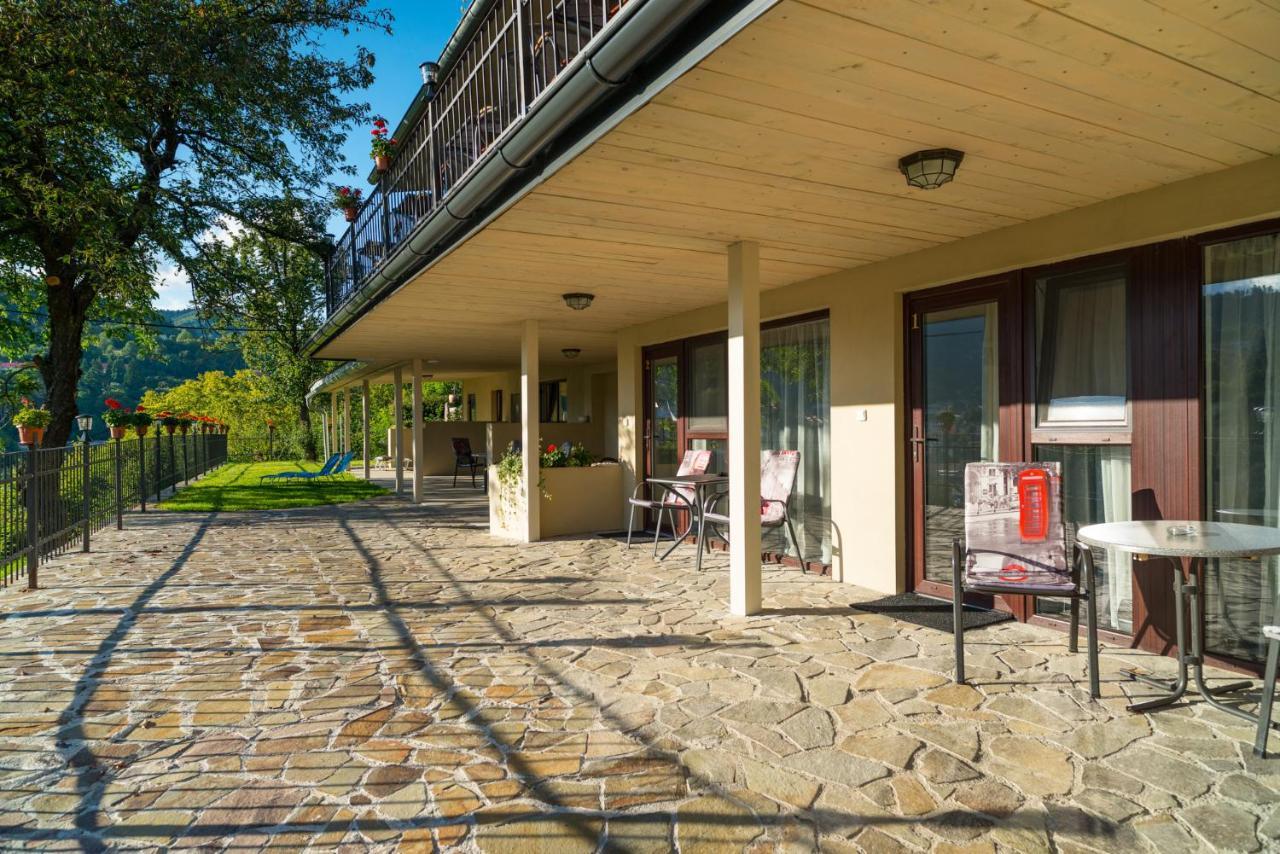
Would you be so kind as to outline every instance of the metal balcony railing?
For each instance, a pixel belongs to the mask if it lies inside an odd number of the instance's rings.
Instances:
[[[525,117],[549,89],[553,82],[619,13],[628,0],[499,0],[489,11],[458,58],[438,82],[427,107],[408,132],[398,139],[396,156],[360,208],[353,222],[337,243],[327,266],[327,311],[330,316],[359,291],[371,275],[449,195],[491,148]]]

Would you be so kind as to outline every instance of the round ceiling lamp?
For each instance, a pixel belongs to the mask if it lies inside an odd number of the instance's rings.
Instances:
[[[944,148],[917,151],[900,159],[898,165],[910,186],[927,190],[935,189],[952,181],[959,166],[964,157],[964,153],[954,149]]]
[[[563,348],[561,351],[563,356],[567,359],[575,359],[579,356],[581,352],[580,348]]]
[[[572,309],[579,311],[584,310],[590,306],[594,299],[594,295],[589,293],[576,292],[563,294],[562,298],[567,306]]]

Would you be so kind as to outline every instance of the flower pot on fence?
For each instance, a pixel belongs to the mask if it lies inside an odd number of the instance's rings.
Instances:
[[[110,426],[109,431],[111,439],[116,440],[122,440],[126,435],[128,429],[124,426]]]
[[[374,157],[375,164],[375,168],[378,173],[383,173],[389,170],[390,158],[388,155],[378,155]]]
[[[136,435],[139,437],[146,437],[149,431],[149,426],[135,426]]]
[[[37,445],[42,444],[46,428],[42,427],[28,426],[18,426],[19,442],[25,445]]]
[[[343,212],[345,219],[349,224],[355,221],[357,217],[358,209],[353,207],[343,208]]]

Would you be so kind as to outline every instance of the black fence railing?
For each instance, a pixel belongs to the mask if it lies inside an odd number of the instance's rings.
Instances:
[[[521,121],[582,52],[623,9],[629,0],[496,0],[458,58],[438,82],[427,109],[397,142],[397,155],[358,210],[352,223],[336,244],[326,270],[326,305],[329,316],[360,290],[372,272],[390,256],[511,129]]]
[[[163,434],[144,437],[129,436],[123,440],[0,453],[0,586],[6,586],[25,576],[31,589],[37,587],[39,563],[78,547],[88,552],[92,533],[113,523],[122,529],[125,510],[137,506],[145,511],[147,500],[158,500],[164,492],[226,462],[227,436],[211,434]]]

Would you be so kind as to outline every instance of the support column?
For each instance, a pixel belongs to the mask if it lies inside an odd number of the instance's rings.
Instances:
[[[759,247],[755,242],[739,242],[728,247],[728,448],[730,524],[730,612],[739,616],[755,614],[761,610],[761,559],[760,478],[761,451],[760,420],[760,348]]]
[[[371,438],[370,431],[370,385],[367,379],[362,382],[362,431],[363,465],[364,478],[367,482],[371,476],[370,453]]]
[[[644,448],[641,433],[643,423],[642,402],[642,362],[639,349],[631,333],[622,332],[617,337],[617,455],[622,468],[622,482],[623,494],[619,498],[619,527],[626,523],[626,499],[632,495],[636,485],[644,475],[643,458]]]
[[[348,387],[343,393],[342,432],[342,444],[344,453],[351,452],[353,448],[351,428],[351,391]]]
[[[412,491],[414,503],[421,503],[423,496],[424,433],[423,422],[423,395],[422,384],[423,380],[422,359],[416,358],[411,362],[412,376],[411,405],[412,409]]]
[[[539,330],[537,320],[526,320],[523,324],[521,342],[521,417],[522,471],[526,506],[524,540],[529,543],[540,539],[540,494],[538,490],[540,475],[539,396]]]
[[[322,453],[325,460],[331,455],[330,446],[329,424],[328,413],[321,411],[322,443]]]
[[[337,391],[330,391],[330,410],[329,425],[332,432],[332,436],[331,453],[341,453],[340,433],[338,411],[338,395]]]
[[[391,422],[393,426],[393,447],[392,452],[395,458],[395,492],[397,496],[403,494],[403,374],[402,369],[398,364],[393,371],[393,416]]]

